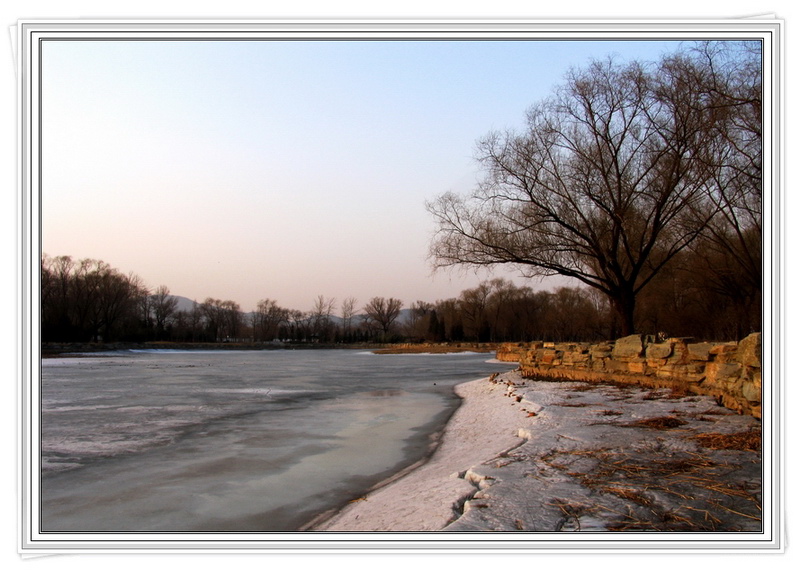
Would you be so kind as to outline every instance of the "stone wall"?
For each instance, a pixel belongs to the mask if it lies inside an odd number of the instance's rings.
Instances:
[[[664,387],[686,392],[713,396],[724,406],[743,414],[761,418],[761,333],[755,333],[739,342],[717,343],[695,343],[685,338],[673,338],[658,342],[650,336],[633,335],[613,341],[593,344],[536,342],[523,344],[502,344],[497,351],[497,358],[504,361],[519,362],[522,374],[527,377],[544,377],[560,379],[633,383],[654,387]]]

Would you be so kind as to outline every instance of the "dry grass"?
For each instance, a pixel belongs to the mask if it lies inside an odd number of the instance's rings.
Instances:
[[[699,434],[694,437],[702,446],[713,449],[722,450],[735,450],[752,451],[757,452],[761,450],[761,435],[760,431],[751,430],[749,431],[728,434],[716,433],[711,433]]]
[[[705,415],[710,415],[723,416],[731,415],[736,414],[728,409],[721,407],[716,408],[710,408],[700,413],[700,414]]]
[[[400,346],[376,349],[371,352],[378,354],[384,355],[391,354],[415,354],[426,353],[441,354],[466,352],[489,353],[496,351],[496,347],[457,345],[420,345],[404,346]]]
[[[662,454],[656,451],[632,453],[608,449],[590,449],[552,453],[542,458],[550,466],[575,479],[598,494],[595,506],[608,521],[608,529],[616,531],[644,530],[653,531],[708,531],[731,530],[732,521],[761,521],[760,482],[743,483],[727,476],[737,467],[720,463],[701,453],[689,452]],[[571,468],[577,459],[589,457],[596,461],[591,469],[579,472]],[[565,511],[565,517],[577,517],[575,510]],[[616,502],[602,500],[604,496],[617,498]],[[664,500],[670,497],[678,502]]]
[[[645,496],[641,491],[631,487],[615,486],[605,486],[600,488],[601,491],[605,493],[609,493],[626,500],[648,507],[652,504],[652,500]]]
[[[620,416],[624,414],[623,412],[615,410],[603,410],[598,413],[602,416]]]
[[[666,416],[664,417],[655,417],[636,421],[619,425],[622,426],[636,428],[648,428],[660,430],[667,430],[676,428],[684,425],[687,423],[673,416]]]
[[[661,400],[667,398],[668,394],[662,390],[658,389],[649,392],[641,398],[646,401],[653,400]]]
[[[584,381],[567,381],[575,385],[570,387],[565,387],[564,390],[568,392],[584,392],[592,390],[596,388],[597,384]]]

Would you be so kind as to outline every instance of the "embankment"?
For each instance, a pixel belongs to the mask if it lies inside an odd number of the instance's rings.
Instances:
[[[497,349],[497,359],[510,362],[519,362],[521,373],[524,377],[596,382],[600,381],[636,384],[656,388],[667,388],[692,394],[712,396],[722,405],[739,413],[761,418],[762,400],[762,333],[755,333],[738,342],[710,343],[695,343],[689,338],[674,338],[658,341],[651,336],[632,335],[614,341],[599,343],[554,343],[542,342],[503,344]]]

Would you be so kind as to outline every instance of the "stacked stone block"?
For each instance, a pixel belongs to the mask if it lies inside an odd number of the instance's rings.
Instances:
[[[626,382],[655,387],[665,387],[697,394],[712,395],[723,405],[733,410],[760,418],[762,393],[761,360],[761,333],[755,333],[737,343],[696,343],[690,338],[674,338],[658,341],[651,336],[632,335],[614,341],[593,344],[536,342],[525,344],[505,344],[498,349],[497,359],[519,362],[522,374],[526,376],[576,380]]]

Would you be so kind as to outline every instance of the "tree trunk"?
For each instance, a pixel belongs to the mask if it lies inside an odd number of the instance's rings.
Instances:
[[[620,327],[619,336],[624,337],[635,333],[634,320],[635,303],[636,299],[632,289],[630,291],[626,288],[617,292],[611,298],[611,303],[618,317]]]

